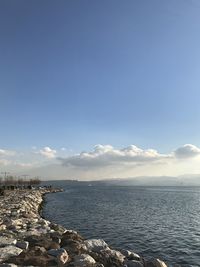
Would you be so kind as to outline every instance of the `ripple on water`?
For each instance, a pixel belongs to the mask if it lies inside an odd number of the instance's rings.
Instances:
[[[194,266],[199,266],[200,252],[200,188],[178,188],[174,187],[168,188],[148,188],[101,186],[92,187],[80,186],[67,186],[65,192],[54,194],[50,194],[46,196],[47,201],[44,210],[44,216],[53,221],[61,224],[68,228],[79,230],[86,238],[102,238],[115,247],[131,249],[140,254],[147,257],[159,257],[168,263],[170,266],[175,263],[185,267]]]

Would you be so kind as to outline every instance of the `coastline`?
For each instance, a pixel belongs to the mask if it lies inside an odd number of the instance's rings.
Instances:
[[[67,229],[60,225],[51,222],[45,219],[42,215],[42,208],[44,204],[45,194],[61,192],[63,189],[40,189],[7,191],[5,196],[0,197],[0,267],[32,266],[43,267],[50,266],[89,267],[168,267],[165,263],[158,259],[146,260],[135,253],[131,251],[123,250],[118,251],[113,249],[102,239],[92,239],[86,240],[75,231]]]

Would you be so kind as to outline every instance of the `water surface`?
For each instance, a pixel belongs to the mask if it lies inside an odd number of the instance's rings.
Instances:
[[[200,188],[188,187],[136,187],[132,186],[128,187],[114,186],[99,186],[67,185],[63,182],[64,192],[46,195],[46,203],[44,209],[44,216],[48,219],[57,223],[61,224],[67,228],[78,230],[81,234],[87,238],[102,238],[116,248],[124,248],[129,249],[146,257],[157,257],[164,260],[171,266],[175,263],[185,267],[192,266],[200,266]]]

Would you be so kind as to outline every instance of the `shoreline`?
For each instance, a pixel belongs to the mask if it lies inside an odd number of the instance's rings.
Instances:
[[[39,189],[7,191],[5,196],[0,197],[0,267],[17,267],[26,266],[49,267],[57,266],[62,267],[66,266],[73,267],[168,267],[165,263],[158,259],[147,260],[132,251],[124,250],[113,250],[103,239],[85,239],[73,230],[69,230],[62,226],[49,221],[44,218],[42,214],[42,210],[44,203],[46,194],[51,193],[55,193],[63,191],[62,189]]]

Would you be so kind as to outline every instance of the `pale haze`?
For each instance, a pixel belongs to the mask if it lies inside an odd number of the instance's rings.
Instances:
[[[23,0],[14,1],[2,0],[0,4],[0,101],[0,172],[8,172],[14,175],[22,175],[39,176],[43,179],[66,179],[93,180],[147,176],[156,177],[166,176],[179,177],[197,177],[195,182],[199,182],[200,172],[200,141],[199,137],[200,127],[200,89],[200,49],[200,37],[199,33],[200,19],[200,3],[196,0],[171,0],[167,1],[151,0],[133,1],[103,0],[99,1],[81,0],[70,1],[34,0],[27,1]]]

